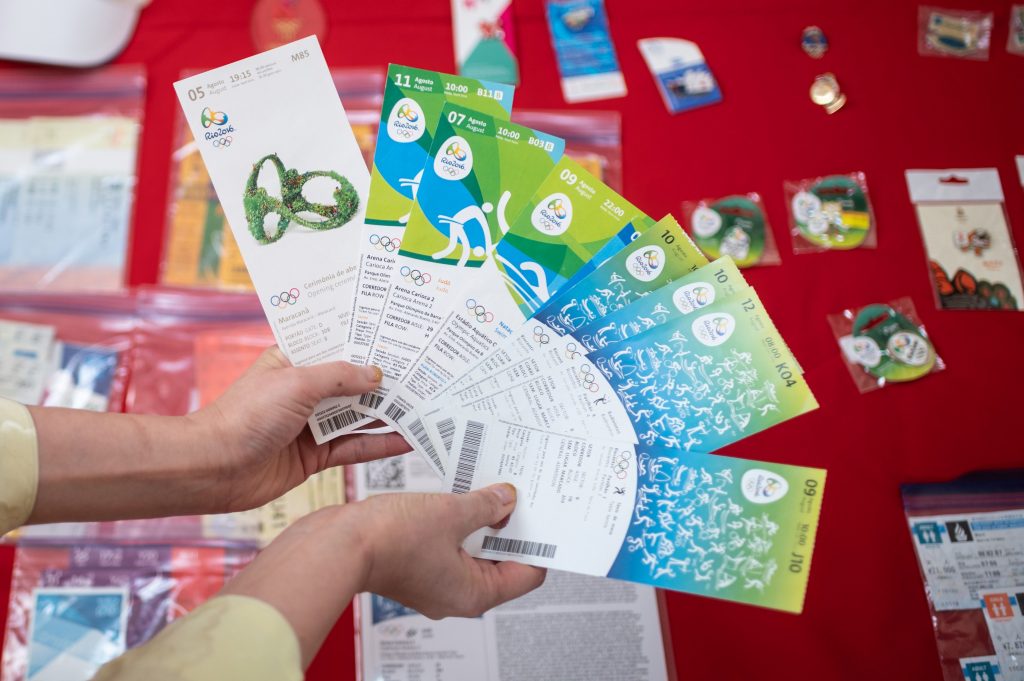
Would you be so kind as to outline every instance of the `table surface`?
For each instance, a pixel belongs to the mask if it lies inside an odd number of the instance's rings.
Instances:
[[[1005,51],[1009,2],[956,2],[997,13],[989,62],[919,57],[916,50],[917,5],[911,2],[780,0],[692,0],[688,2],[608,0],[612,30],[630,96],[579,107],[623,112],[625,195],[652,216],[680,212],[680,201],[747,191],[763,194],[783,264],[747,272],[803,368],[822,408],[727,449],[733,455],[828,468],[829,476],[804,612],[799,616],[691,596],[668,593],[671,638],[681,678],[727,678],[790,679],[802,673],[821,679],[941,679],[925,596],[900,504],[900,482],[946,480],[973,469],[1019,467],[1024,461],[1014,430],[1021,409],[1015,391],[1024,373],[1024,360],[1013,353],[1024,338],[1024,314],[936,311],[922,242],[902,173],[907,168],[993,167],[1000,170],[1008,214],[1017,239],[1024,239],[1024,198],[1012,160],[1023,149],[1024,91],[1019,86],[1024,60]],[[129,283],[155,283],[162,246],[176,99],[170,86],[182,69],[218,66],[251,55],[250,2],[212,3],[195,0],[156,1],[143,12],[137,33],[118,62],[146,64],[149,76]],[[910,295],[948,368],[921,381],[860,395],[849,377],[825,318],[829,312]],[[387,65],[391,61],[451,72],[453,65],[449,5],[445,2],[327,3],[330,24],[323,50],[334,67]],[[866,172],[878,226],[878,249],[793,256],[787,231],[782,181],[857,170]],[[724,92],[724,103],[675,116],[668,115],[635,45],[637,39],[661,35],[684,37],[699,43]],[[515,0],[522,80],[515,104],[525,108],[564,108],[540,0]],[[348,611],[339,622],[307,676],[312,680],[355,678],[352,620]],[[808,101],[807,91],[814,76],[833,71],[850,101],[833,117]],[[810,23],[822,27],[833,45],[823,61],[810,60],[799,48],[801,29]],[[12,550],[0,548],[0,621],[4,621]]]

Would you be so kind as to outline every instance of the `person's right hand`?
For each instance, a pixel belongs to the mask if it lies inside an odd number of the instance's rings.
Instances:
[[[450,616],[473,617],[504,602],[522,596],[545,582],[546,570],[513,562],[496,562],[473,558],[461,547],[465,537],[480,528],[498,525],[512,513],[516,503],[516,490],[511,484],[498,484],[463,495],[402,493],[377,496],[348,506],[349,518],[365,552],[363,589],[393,599],[433,619]]]

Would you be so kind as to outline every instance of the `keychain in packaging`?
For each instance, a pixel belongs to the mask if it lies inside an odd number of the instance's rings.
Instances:
[[[667,110],[672,114],[720,102],[722,95],[717,83],[698,45],[692,41],[675,38],[646,38],[638,41],[638,48],[655,80]]]
[[[1024,545],[1024,469],[977,472],[946,483],[906,484],[902,486],[903,505],[926,592],[944,681],[1007,681],[1024,678],[1024,579],[1020,570],[1021,549]]]
[[[911,299],[904,297],[886,304],[872,304],[856,309],[848,309],[839,314],[829,315],[828,319],[852,377],[861,393],[884,387],[891,382],[906,382],[916,380],[945,367],[918,318]]]
[[[123,287],[136,175],[136,155],[142,117],[145,76],[139,67],[117,66],[91,72],[69,74],[37,71],[6,71],[0,83],[0,290],[115,291]]]
[[[987,61],[988,57],[994,13],[927,6],[919,6],[918,11],[918,53],[923,56],[951,57]]]
[[[755,192],[742,195],[732,195],[717,199],[704,199],[697,202],[686,202],[682,203],[683,221],[696,244],[708,258],[713,260],[726,255],[731,257],[739,268],[744,268],[759,265],[775,265],[780,263],[779,255],[760,195]]]
[[[570,103],[574,103],[621,97],[627,94],[626,86],[611,37],[604,0],[546,0],[546,17],[561,78],[561,86],[564,99]]]
[[[855,248],[874,248],[876,244],[874,218],[864,173],[856,172],[843,175],[837,175],[785,182],[784,187],[789,214],[794,253],[820,252],[826,250],[847,250]]]
[[[917,170],[905,171],[908,189],[915,208],[925,244],[939,309],[982,309],[1019,310],[1024,302],[1024,291],[1016,252],[1003,203],[1003,195],[998,172],[995,168],[981,169]]]

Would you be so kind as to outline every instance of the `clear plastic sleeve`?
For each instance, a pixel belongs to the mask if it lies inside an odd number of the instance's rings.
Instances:
[[[729,255],[740,268],[780,264],[779,252],[760,195],[752,192],[746,194],[704,199],[695,202],[687,201],[682,204],[683,226],[706,256],[712,260]]]
[[[225,218],[207,172],[181,110],[175,116],[175,140],[170,173],[169,203],[160,282],[169,286],[209,288],[231,291],[251,291],[252,284],[240,252]],[[333,69],[332,75],[366,162],[370,164],[375,146],[385,74],[383,70],[374,68]],[[182,74],[183,79],[199,71],[187,71]]]
[[[1004,558],[1016,556],[1024,534],[1024,469],[972,473],[947,483],[904,484],[901,489],[910,538],[916,552],[928,602],[944,681],[1012,679],[1024,668],[1024,656],[1008,652],[1001,644],[1000,632],[991,630],[985,611],[987,603],[978,594],[988,592],[993,576],[1007,596],[1015,599],[1017,604],[1006,624],[1012,627],[1024,614],[1020,608],[1024,594],[1013,594],[1024,587],[1019,576],[1014,578],[1011,570],[1002,571]],[[1001,676],[993,673],[992,665],[1002,666]]]
[[[908,296],[883,304],[873,304],[854,309],[847,309],[838,314],[829,315],[828,320],[839,347],[841,355],[859,391],[863,393],[884,387],[891,383],[914,381],[945,368],[945,364],[939,356],[918,317],[912,301]]]
[[[52,340],[40,354],[36,367],[9,365],[0,380],[10,378],[10,371],[39,371],[41,381],[36,404],[118,412],[122,411],[129,381],[132,350],[134,346],[134,295],[94,295],[9,293],[0,302],[0,333],[7,324],[30,324],[39,328],[52,330]],[[0,347],[0,355],[6,354],[6,350]],[[6,364],[0,357],[0,368]]]
[[[621,194],[623,179],[621,135],[621,119],[618,112],[610,111],[528,110],[515,110],[511,113],[513,122],[563,138],[566,144],[565,152],[599,179]]]
[[[1024,5],[1017,4],[1011,6],[1010,11],[1007,50],[1010,54],[1024,56]]]
[[[835,175],[784,182],[784,189],[794,253],[798,254],[835,250],[850,250],[856,248],[875,248],[877,240],[875,220],[864,172],[854,172],[843,175]]]
[[[141,67],[115,66],[91,72],[6,71],[0,82],[0,290],[115,291],[124,287],[136,177],[137,147],[142,122],[145,76]]]
[[[937,307],[949,310],[991,310],[1018,311],[1024,309],[1024,291],[1018,257],[1006,211],[999,173],[995,168],[968,169],[907,170],[905,176],[927,254]]]
[[[61,543],[23,541],[16,550],[2,660],[0,664],[0,681],[22,681],[29,677],[79,681],[90,679],[97,667],[125,651],[148,641],[168,624],[186,614],[216,594],[227,581],[255,557],[256,547],[243,544],[112,544],[99,542]]]
[[[994,14],[986,12],[928,6],[918,6],[918,53],[923,56],[948,57],[988,61]]]

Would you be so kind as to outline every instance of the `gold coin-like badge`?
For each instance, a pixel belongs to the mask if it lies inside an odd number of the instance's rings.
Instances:
[[[838,82],[833,73],[826,73],[816,77],[810,89],[810,99],[815,103],[825,108],[826,112],[830,114],[834,113],[843,107],[846,102],[846,97],[841,91]]]

